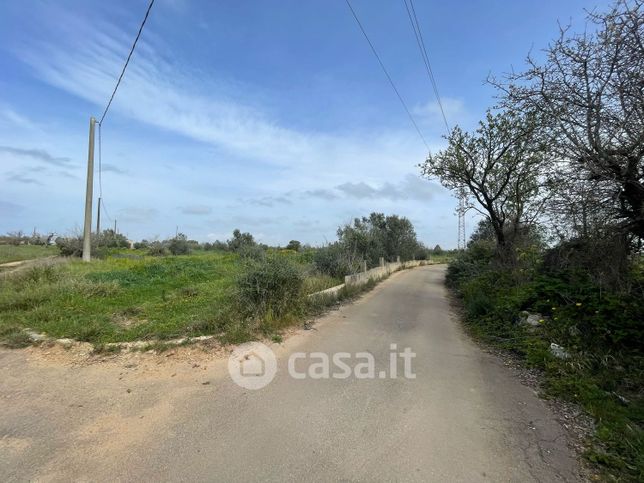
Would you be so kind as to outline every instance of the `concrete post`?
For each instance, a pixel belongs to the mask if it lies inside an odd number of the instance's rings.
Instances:
[[[379,263],[380,267],[384,267],[385,266],[384,257],[380,257],[379,259]]]
[[[367,271],[367,264],[366,260],[363,260],[362,263],[362,271],[365,272]]]
[[[396,259],[397,263],[400,263],[401,259],[400,261],[400,256],[397,256],[397,261]]]

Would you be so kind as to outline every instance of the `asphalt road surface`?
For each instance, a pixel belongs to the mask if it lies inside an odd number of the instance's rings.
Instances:
[[[443,286],[444,266],[429,266],[397,273],[357,301],[332,312],[315,323],[315,330],[297,332],[280,345],[274,344],[279,369],[272,383],[260,390],[246,390],[233,383],[227,372],[227,357],[190,348],[163,354],[128,354],[100,360],[87,356],[81,348],[0,350],[0,478],[4,481],[160,481],[430,481],[440,482],[517,481],[580,481],[578,463],[566,444],[566,434],[546,405],[495,357],[482,351],[462,332]],[[356,353],[367,351],[376,359],[376,376],[390,368],[391,343],[400,351],[407,347],[417,355],[410,362],[415,378],[404,378],[402,361],[396,378],[295,379],[288,374],[287,361],[293,352]],[[298,360],[297,371],[306,371],[311,358]]]

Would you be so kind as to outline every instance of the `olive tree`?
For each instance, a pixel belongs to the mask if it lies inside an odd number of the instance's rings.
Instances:
[[[338,238],[346,252],[368,261],[370,265],[377,265],[380,257],[392,261],[399,255],[403,261],[412,259],[421,247],[412,223],[409,219],[395,215],[386,216],[381,213],[374,212],[367,217],[358,218],[354,219],[353,223],[342,226],[338,229]]]

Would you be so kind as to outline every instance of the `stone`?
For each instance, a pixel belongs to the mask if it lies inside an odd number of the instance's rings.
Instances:
[[[47,339],[47,336],[44,334],[38,333],[30,329],[25,329],[25,332],[32,341],[38,342],[43,341]]]
[[[550,352],[556,357],[560,359],[567,359],[571,356],[570,355],[563,347],[555,343],[551,343],[550,348]]]
[[[73,339],[67,338],[60,338],[62,339],[57,339],[56,342],[65,348],[71,348],[75,341]]]
[[[532,314],[526,311],[522,311],[520,315],[520,324],[527,325],[533,327],[537,327],[541,325],[545,319],[542,315],[538,313]]]

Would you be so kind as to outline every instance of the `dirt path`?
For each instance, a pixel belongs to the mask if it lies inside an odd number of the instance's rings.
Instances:
[[[206,352],[197,348],[181,348],[165,354],[128,354],[105,359],[91,358],[78,346],[67,352],[60,348],[0,351],[0,473],[5,481],[121,480],[316,481],[579,481],[577,461],[567,445],[567,436],[549,409],[496,358],[481,351],[463,334],[449,306],[443,284],[444,269],[434,266],[397,273],[358,301],[327,315],[316,324],[317,330],[297,333],[280,346],[274,345],[279,370],[273,382],[259,391],[242,390],[229,379],[225,354]],[[287,372],[287,358],[295,351],[332,353],[370,351],[379,369],[388,364],[392,342],[400,349],[408,346],[417,354],[412,363],[416,378],[376,379],[293,379]]]

